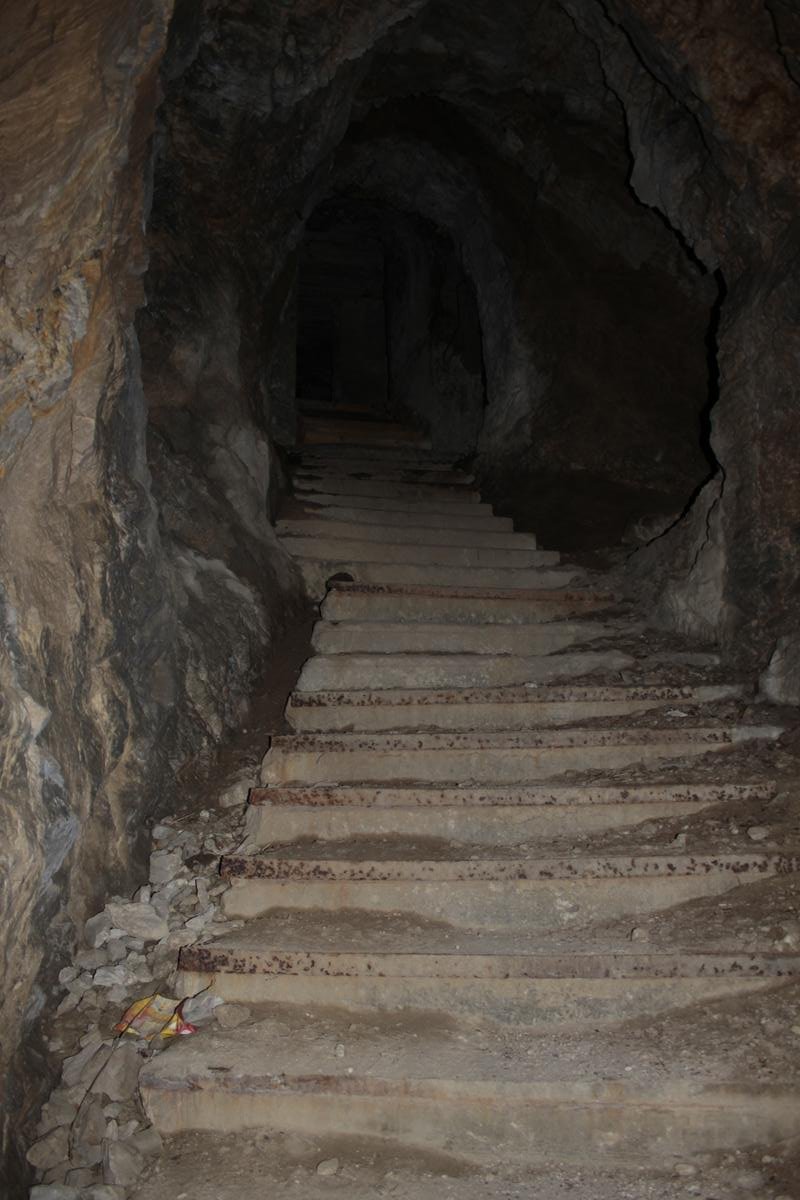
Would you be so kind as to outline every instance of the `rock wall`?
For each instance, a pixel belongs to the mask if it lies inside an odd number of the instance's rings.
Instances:
[[[144,456],[145,414],[131,324],[140,297],[144,252],[142,218],[149,134],[158,91],[157,70],[170,12],[167,2],[131,9],[95,1],[80,6],[56,5],[32,12],[22,3],[5,4],[0,21],[5,60],[1,95],[4,118],[3,314],[0,330],[3,352],[0,509],[2,513],[3,679],[7,704],[2,736],[3,786],[0,804],[0,956],[5,981],[0,1002],[2,1076],[5,1080],[3,1146],[12,1154],[15,1124],[36,1106],[42,1081],[20,1069],[20,1044],[48,1003],[47,986],[72,936],[72,924],[95,902],[107,879],[129,875],[142,822],[154,804],[164,759],[158,733],[168,714],[154,680],[173,671],[169,649],[176,626]]]
[[[797,637],[795,598],[798,567],[796,470],[798,429],[795,381],[798,373],[797,255],[800,236],[796,218],[799,175],[800,101],[791,38],[792,22],[783,4],[719,4],[692,16],[659,0],[641,0],[603,5],[592,0],[567,0],[566,6],[579,28],[595,42],[608,84],[624,108],[633,162],[631,185],[640,200],[660,211],[708,269],[719,271],[727,290],[718,331],[719,398],[710,413],[711,445],[719,465],[720,502],[710,534],[715,548],[717,601],[699,623],[751,663],[763,663],[779,637]],[[682,620],[700,609],[709,584],[706,554],[686,574]],[[659,564],[666,570],[679,553],[683,531],[678,527],[659,541]]]

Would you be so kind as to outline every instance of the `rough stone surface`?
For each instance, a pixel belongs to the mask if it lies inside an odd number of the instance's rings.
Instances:
[[[765,697],[772,702],[800,706],[800,634],[780,636],[765,671],[760,676],[760,688]]]
[[[30,1194],[30,1200],[79,1200],[79,1192],[76,1187],[59,1184],[45,1184],[43,1185],[37,1185],[32,1188]]]
[[[68,1158],[68,1131],[66,1127],[60,1127],[52,1130],[29,1148],[27,1155],[28,1161],[38,1169],[45,1171]]]
[[[257,456],[253,422],[227,429],[215,479],[202,479],[188,503],[206,505],[206,529],[179,550],[173,538],[176,520],[158,515],[198,472],[188,460],[176,473],[148,471],[145,442],[147,408],[133,319],[143,300],[141,277],[147,262],[144,236],[159,81],[173,0],[122,8],[107,2],[48,4],[34,12],[21,0],[11,0],[0,15],[0,38],[5,49],[0,102],[10,135],[2,144],[4,188],[0,411],[0,558],[0,677],[5,703],[0,841],[7,852],[0,940],[3,975],[18,982],[0,996],[0,1073],[6,1082],[3,1144],[23,1162],[16,1129],[20,1113],[35,1112],[36,1094],[46,1080],[19,1048],[24,1038],[28,1049],[76,929],[109,889],[131,882],[141,863],[148,818],[188,758],[209,750],[239,723],[253,681],[275,638],[297,611],[302,587],[270,533],[263,477],[244,485],[244,462],[259,476],[268,445],[263,434]],[[231,402],[230,380],[221,380],[218,401]],[[251,561],[248,580],[236,573]]]
[[[143,1157],[130,1143],[109,1142],[106,1147],[103,1160],[104,1183],[124,1188],[128,1188],[134,1185],[144,1169],[146,1163]]]
[[[101,1095],[110,1100],[126,1100],[132,1096],[136,1090],[139,1071],[142,1061],[136,1043],[131,1041],[124,1041],[115,1043],[105,1065],[91,1084],[91,1091],[97,1095]]]
[[[134,938],[141,938],[144,942],[157,941],[168,934],[168,927],[166,921],[156,913],[151,904],[133,902],[131,903],[112,903],[107,906],[105,911],[110,916],[113,927]]]

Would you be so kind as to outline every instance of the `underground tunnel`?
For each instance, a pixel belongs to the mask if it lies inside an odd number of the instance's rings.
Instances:
[[[641,1159],[661,1192],[706,1173],[723,1194],[790,1195],[799,1133],[795,1053],[780,1055],[750,1030],[791,1029],[799,1017],[796,706],[800,705],[800,19],[789,0],[8,0],[2,11],[2,318],[0,318],[0,655],[3,758],[0,796],[2,1178],[9,1197],[100,1200],[248,1196],[258,1179],[288,1191],[292,1171],[313,1198],[337,1174],[354,1196],[384,1193],[389,1168],[400,1197],[432,1197],[434,1176],[467,1200],[523,1195],[533,1169],[542,1195],[601,1199],[626,1187],[625,1164]],[[283,1075],[312,1079],[307,1119],[288,1083],[280,1100],[255,1083],[244,1115],[216,1090],[209,1052],[235,1082],[251,1050],[273,1062],[266,1026],[297,1060]],[[197,1031],[154,1055],[154,1044],[113,1029],[135,999],[194,997]],[[648,1093],[654,1045],[684,1041],[708,1087],[731,1090],[700,1119],[686,1076]],[[613,1116],[604,1089],[639,1084],[674,1134]],[[518,1114],[511,1085],[545,1097],[575,1138]],[[503,1067],[535,1029],[530,1079]],[[400,1065],[384,1079],[366,1059],[385,1037],[385,1056]],[[615,1030],[633,1021],[627,1085]],[[582,1125],[582,1086],[594,1081],[595,1125]],[[276,983],[251,920],[285,967]],[[475,1077],[509,1120],[479,1109]],[[636,1003],[613,990],[637,970]],[[239,1192],[213,1174],[238,1163]],[[190,1105],[169,1064],[186,1063]],[[264,1159],[254,1129],[277,1131]],[[707,1022],[729,1025],[724,1054]],[[490,1171],[503,1146],[504,1193]]]

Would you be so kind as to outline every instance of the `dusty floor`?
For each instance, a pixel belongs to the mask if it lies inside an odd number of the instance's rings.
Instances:
[[[362,1139],[314,1139],[285,1134],[217,1135],[190,1133],[170,1140],[162,1159],[132,1200],[270,1200],[274,1197],[299,1197],[303,1200],[515,1200],[689,1200],[746,1200],[792,1200],[800,1195],[800,1158],[796,1147],[783,1146],[696,1162],[676,1162],[673,1171],[608,1170],[598,1163],[591,1167],[547,1164],[536,1170],[483,1172],[461,1160]],[[318,1174],[317,1167],[339,1160],[335,1175]]]

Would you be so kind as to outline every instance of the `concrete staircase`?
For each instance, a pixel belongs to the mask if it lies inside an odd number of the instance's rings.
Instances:
[[[274,737],[248,809],[249,851],[223,860],[227,913],[245,924],[220,941],[187,948],[180,959],[185,993],[208,987],[226,999],[254,1006],[255,1019],[240,1028],[190,1038],[151,1061],[141,1076],[142,1095],[153,1122],[164,1135],[199,1129],[223,1133],[262,1128],[323,1136],[375,1137],[486,1164],[573,1162],[668,1167],[680,1157],[777,1141],[800,1134],[800,1093],[777,1077],[753,1077],[744,1052],[764,1039],[764,1013],[795,1002],[800,959],[795,951],[739,944],[736,929],[704,935],[703,916],[797,872],[799,858],[789,849],[736,848],[680,833],[660,843],[659,829],[731,806],[766,804],[777,788],[758,757],[781,729],[736,719],[742,687],[720,676],[711,659],[648,650],[642,626],[609,595],[482,504],[471,476],[433,458],[419,436],[371,422],[317,420],[297,461],[293,493],[277,529],[322,605],[312,650],[285,712],[291,732]]]

